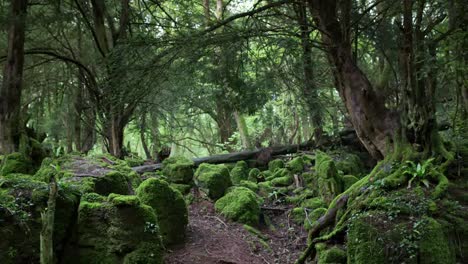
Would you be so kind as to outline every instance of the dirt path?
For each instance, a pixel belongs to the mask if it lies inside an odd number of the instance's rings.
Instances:
[[[293,226],[287,218],[288,210],[273,210],[273,212],[266,212],[276,229],[272,230],[266,228],[262,228],[262,235],[265,239],[268,245],[262,244],[257,236],[250,233],[240,224],[231,222],[216,214],[212,203],[206,200],[202,200],[192,203],[189,207],[189,217],[188,236],[185,244],[178,247],[169,249],[166,254],[165,263],[168,264],[254,264],[293,263],[305,245],[306,237],[306,233],[300,226]]]

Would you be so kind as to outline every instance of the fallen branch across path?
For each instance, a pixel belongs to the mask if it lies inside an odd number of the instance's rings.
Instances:
[[[268,152],[272,156],[282,155],[299,152],[299,151],[307,149],[314,146],[313,142],[306,142],[306,143],[290,145],[286,146],[281,146],[265,148],[249,151],[236,152],[227,154],[223,154],[193,159],[196,167],[197,167],[202,163],[220,164],[223,163],[232,163],[243,160],[257,159],[262,153]],[[136,172],[141,174],[145,172],[149,172],[158,170],[162,168],[162,163],[155,164],[145,165],[131,168]]]

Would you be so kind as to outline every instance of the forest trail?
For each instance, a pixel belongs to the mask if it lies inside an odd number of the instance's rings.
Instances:
[[[270,219],[276,230],[270,230],[267,226],[260,227],[261,234],[261,238],[247,231],[242,224],[232,222],[219,215],[215,212],[213,203],[207,200],[197,199],[189,206],[189,224],[187,228],[187,238],[185,244],[172,248],[168,249],[165,259],[165,264],[197,264],[201,263],[208,264],[258,264],[291,263],[298,257],[305,245],[307,232],[301,227],[296,225],[288,220],[289,210],[269,210],[265,213]]]

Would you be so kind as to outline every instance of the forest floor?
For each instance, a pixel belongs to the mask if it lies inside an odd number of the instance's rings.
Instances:
[[[290,208],[286,208],[282,205],[270,205],[263,208],[264,215],[271,221],[269,225],[262,224],[259,228],[260,234],[254,234],[246,230],[243,225],[227,220],[215,212],[213,202],[197,197],[189,207],[189,222],[186,243],[177,247],[168,249],[165,260],[166,264],[246,264],[293,263],[304,249],[306,245],[307,231],[302,227],[295,224],[289,218]]]

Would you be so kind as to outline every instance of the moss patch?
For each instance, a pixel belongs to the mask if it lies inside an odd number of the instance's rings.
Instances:
[[[216,211],[220,213],[227,218],[238,222],[246,224],[255,226],[259,224],[260,210],[260,206],[259,199],[254,192],[246,188],[242,187],[235,187],[230,190],[226,195],[221,198],[215,203],[215,207]]]
[[[203,163],[198,168],[195,174],[195,184],[212,199],[214,200],[218,199],[223,196],[227,188],[229,188],[232,184],[230,177],[228,168],[224,165],[215,165],[211,164]]]
[[[151,206],[156,213],[162,237],[165,245],[171,245],[180,243],[184,241],[186,233],[186,227],[188,223],[188,212],[182,195],[179,191],[172,189],[166,181],[159,179],[152,178],[144,181],[137,190],[137,195],[143,203]]]
[[[268,164],[268,170],[272,172],[274,172],[279,169],[284,168],[285,168],[285,164],[283,160],[279,159],[277,159],[270,161]]]
[[[9,174],[17,173],[28,174],[33,172],[34,170],[33,166],[32,161],[28,156],[27,158],[24,154],[17,152],[16,153],[12,153],[8,155],[5,155],[2,161],[0,169],[0,175],[4,175],[5,176]]]
[[[249,173],[249,169],[246,162],[244,161],[240,161],[236,163],[236,164],[232,169],[230,173],[231,181],[234,185],[236,185],[240,184],[241,181],[246,180],[248,179]]]
[[[170,182],[176,183],[187,184],[191,182],[193,178],[194,174],[193,169],[194,171],[194,162],[188,158],[182,157],[171,157],[163,160],[163,168],[162,173],[167,177]]]
[[[293,173],[298,174],[304,171],[304,161],[302,156],[298,156],[293,159],[286,164],[286,168],[287,168]]]

